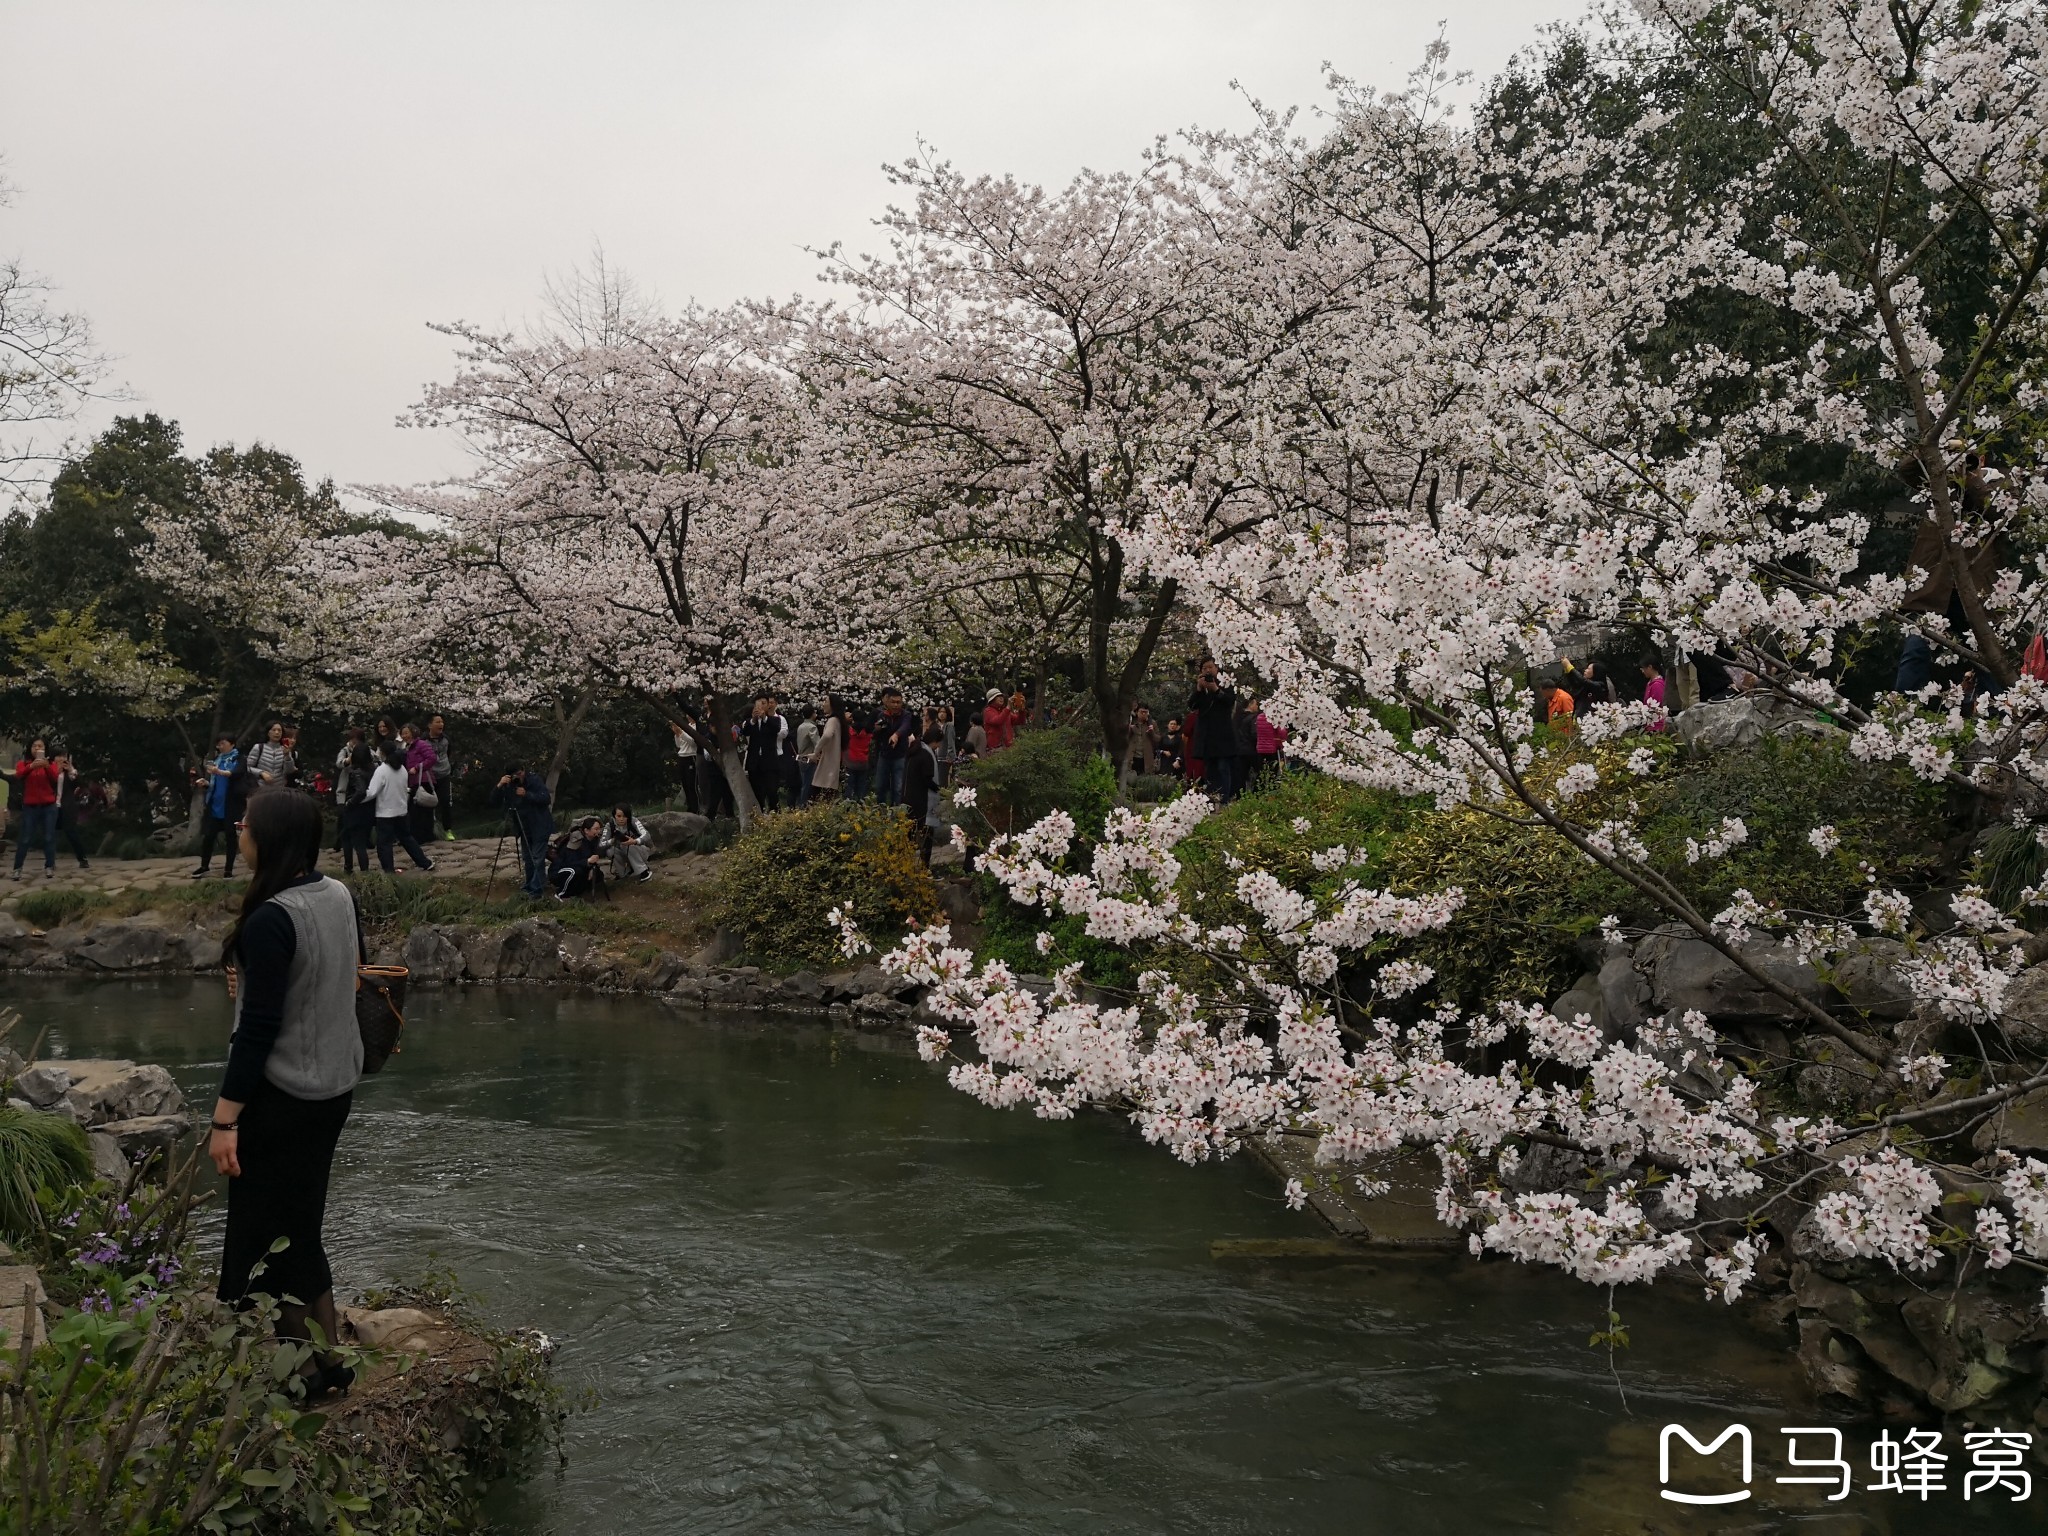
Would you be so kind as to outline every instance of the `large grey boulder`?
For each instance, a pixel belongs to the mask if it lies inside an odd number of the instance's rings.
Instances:
[[[490,979],[555,980],[563,974],[561,955],[562,930],[559,924],[541,919],[529,918],[483,935],[489,941],[474,951],[466,949],[466,956],[471,962],[472,974],[476,974],[474,961],[481,957],[492,967]]]
[[[2021,1155],[2041,1156],[2048,1153],[2048,1088],[2035,1090],[1998,1108],[1978,1129],[1973,1138],[1973,1146],[1979,1153],[1990,1153],[2002,1147]]]
[[[1602,1027],[1609,1040],[1633,1039],[1637,1030],[1648,1020],[1652,1000],[1651,987],[1628,953],[1609,955],[1602,963],[1596,977],[1596,986],[1602,1005]]]
[[[125,1160],[132,1163],[155,1151],[173,1152],[191,1135],[194,1127],[191,1118],[182,1114],[166,1113],[112,1121],[99,1126],[92,1135],[111,1137]]]
[[[699,971],[728,964],[738,958],[743,950],[743,944],[738,935],[729,928],[721,926],[715,929],[711,939],[695,953],[690,964]]]
[[[1852,1109],[1870,1108],[1883,1099],[1886,1091],[1876,1068],[1838,1041],[1825,1036],[1813,1035],[1799,1039],[1795,1047],[1797,1055],[1811,1063],[1799,1071],[1795,1086],[1801,1101],[1812,1108],[1839,1114]],[[1869,1036],[1858,1036],[1868,1049],[1882,1055],[1882,1044]]]
[[[1871,938],[1860,941],[1852,951],[1837,959],[1830,978],[1845,1000],[1874,1019],[1895,1022],[1911,1017],[1917,1004],[1899,969],[1908,956],[1907,946],[1895,939]]]
[[[29,925],[11,913],[0,912],[0,966],[14,966],[26,963],[31,949],[33,931]]]
[[[852,997],[879,994],[887,998],[899,998],[904,994],[915,990],[917,984],[900,973],[892,973],[875,964],[866,964],[856,971],[847,983],[847,994]],[[1050,979],[1019,977],[1028,986],[1033,979],[1046,980],[1046,987],[1050,988]]]
[[[910,1005],[879,993],[870,993],[859,998],[852,1004],[850,1012],[855,1027],[863,1029],[882,1029],[891,1028],[909,1020],[912,1012]]]
[[[198,971],[219,969],[225,934],[210,932],[197,926],[173,934],[167,962],[171,968]]]
[[[184,1108],[183,1096],[168,1072],[158,1064],[139,1065],[125,1060],[86,1060],[40,1063],[15,1079],[15,1093],[37,1108],[66,1114],[82,1125],[93,1126],[140,1117],[175,1114]]]
[[[1680,736],[1686,747],[1703,752],[1721,751],[1753,745],[1769,731],[1772,721],[1768,708],[1749,697],[1699,703],[1683,711],[1676,719]]]
[[[89,930],[83,926],[73,925],[50,930],[43,935],[44,958],[46,964],[65,964],[89,939]]]
[[[1645,939],[1637,948],[1635,964],[1648,976],[1653,1011],[1697,1011],[1709,1018],[1800,1018],[1801,1011],[1750,976],[1716,948],[1686,931],[1663,929]],[[1739,948],[1750,965],[1789,988],[1795,995],[1820,1005],[1828,991],[1818,974],[1791,947],[1757,934]]]
[[[1575,984],[1550,1004],[1549,1010],[1554,1017],[1568,1025],[1583,1015],[1595,1028],[1605,1030],[1605,1009],[1599,990],[1597,977],[1589,973],[1580,977]]]
[[[640,818],[647,830],[649,851],[657,856],[673,853],[710,830],[710,819],[696,813],[667,811],[649,814]]]
[[[956,927],[979,923],[982,919],[982,909],[972,882],[965,880],[940,881],[938,888],[940,905],[950,924]],[[940,868],[935,855],[934,870]]]
[[[16,1094],[36,1109],[47,1110],[59,1101],[70,1086],[70,1076],[64,1067],[49,1062],[31,1068],[17,1076],[14,1086]]]
[[[413,929],[406,938],[402,961],[409,972],[409,984],[433,986],[459,982],[465,973],[466,961],[463,947],[454,929],[434,925],[425,925]]]
[[[70,956],[73,966],[109,971],[151,970],[167,968],[175,960],[179,968],[187,968],[188,956],[182,945],[175,945],[170,931],[145,916],[101,923],[91,929]]]
[[[825,999],[825,990],[823,980],[817,973],[807,970],[800,970],[783,979],[779,989],[784,1000],[804,1006],[823,1006]]]
[[[130,1165],[118,1139],[101,1129],[87,1133],[94,1177],[116,1184],[124,1184],[129,1175]]]
[[[2023,970],[2009,982],[2004,997],[2004,1011],[1999,1022],[2012,1046],[2019,1054],[2036,1058],[2048,1056],[2048,965],[2036,965]]]

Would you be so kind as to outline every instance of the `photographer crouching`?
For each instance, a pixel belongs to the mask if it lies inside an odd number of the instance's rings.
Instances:
[[[538,900],[548,894],[548,843],[555,828],[548,785],[541,776],[516,764],[508,765],[491,793],[491,804],[505,810],[518,843],[524,877],[523,890],[530,897]]]

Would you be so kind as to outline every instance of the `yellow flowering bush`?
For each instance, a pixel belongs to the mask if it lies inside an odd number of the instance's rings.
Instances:
[[[724,855],[714,916],[737,936],[748,959],[773,968],[830,967],[838,963],[837,933],[826,920],[834,909],[850,913],[864,934],[886,946],[914,924],[932,921],[939,913],[937,885],[918,857],[909,820],[900,807],[836,800],[806,808],[760,816]]]

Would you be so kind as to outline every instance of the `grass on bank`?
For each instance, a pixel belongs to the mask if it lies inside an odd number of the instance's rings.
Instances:
[[[366,927],[371,933],[404,932],[421,925],[500,927],[534,916],[550,918],[570,930],[602,937],[694,933],[699,925],[695,912],[675,900],[660,901],[633,887],[615,893],[610,900],[556,902],[529,900],[501,873],[488,899],[483,881],[379,875],[338,877],[354,892]],[[247,883],[237,879],[114,893],[78,888],[38,889],[21,894],[12,910],[20,920],[42,931],[87,922],[116,920],[152,911],[206,928],[224,926],[238,908]]]

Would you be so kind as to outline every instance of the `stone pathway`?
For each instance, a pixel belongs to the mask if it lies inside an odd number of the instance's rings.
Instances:
[[[12,911],[20,895],[37,890],[82,889],[112,895],[130,891],[149,891],[203,884],[189,879],[198,862],[192,857],[96,861],[83,870],[68,856],[61,859],[53,876],[46,877],[38,865],[27,866],[17,882],[0,872],[0,911]],[[521,878],[517,848],[508,837],[501,848],[496,838],[472,838],[424,845],[437,867],[431,872],[415,870],[402,850],[395,850],[396,867],[407,878],[454,878],[488,882],[495,857],[497,861],[494,895],[517,892]],[[718,855],[683,854],[657,858],[652,866],[655,881],[691,886],[705,884],[716,870]],[[339,875],[341,864],[337,855],[323,852],[321,869]],[[217,858],[207,881],[219,881],[222,867]]]

